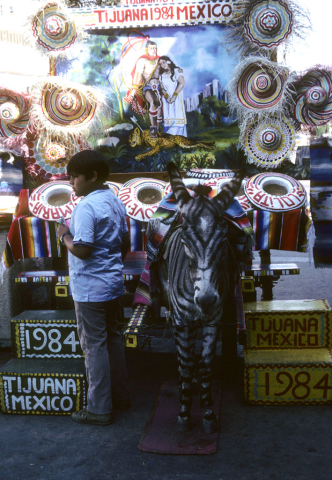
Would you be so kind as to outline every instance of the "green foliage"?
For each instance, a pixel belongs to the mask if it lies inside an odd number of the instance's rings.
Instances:
[[[172,162],[176,165],[179,170],[182,170],[183,166],[183,162],[181,153],[179,152],[174,152],[172,156]]]
[[[191,168],[209,168],[214,165],[215,161],[215,158],[209,153],[201,153],[199,154],[195,154],[191,157],[192,165],[191,163]]]
[[[206,121],[205,120],[203,116],[197,111],[194,111],[190,112],[186,112],[187,120],[187,127],[188,137],[193,137],[198,134],[207,127]]]
[[[89,44],[89,59],[83,64],[83,69],[86,74],[85,83],[89,85],[100,86],[109,86],[117,100],[119,115],[123,121],[123,108],[122,97],[120,91],[123,82],[118,70],[115,68],[118,64],[122,46],[117,36],[112,33],[110,35],[106,36],[95,35],[90,37],[91,41]]]
[[[318,137],[323,135],[326,134],[330,133],[331,127],[330,123],[326,123],[326,124],[319,126],[317,126],[312,130],[312,134]]]
[[[275,170],[275,171],[292,177],[299,180],[303,180],[310,179],[310,161],[302,163],[304,164],[302,165],[295,165],[289,161],[287,160],[281,164],[279,168]]]
[[[191,157],[186,155],[182,160],[182,169],[185,171],[187,171],[191,169],[192,167],[192,159]]]
[[[109,58],[108,59],[109,53],[108,51],[106,37],[97,35],[92,37],[92,43],[89,44],[89,53],[90,53],[88,61],[84,63],[83,68],[87,75],[85,81],[86,84],[96,86],[108,86],[109,84],[108,80]]]
[[[132,164],[133,161],[130,156],[126,145],[117,144],[116,146],[107,146],[103,145],[96,148],[103,156],[105,160],[108,165],[110,173],[117,173],[129,171],[133,171]]]
[[[116,158],[120,159],[123,157],[127,156],[128,152],[126,145],[122,145],[118,144],[114,146],[108,146],[106,152],[104,149],[103,153],[104,157],[108,158],[109,159],[116,159]]]
[[[209,97],[203,98],[199,106],[201,113],[204,117],[207,124],[215,126],[216,125],[220,125],[222,122],[222,117],[228,116],[229,112],[229,108],[228,104],[221,100],[220,100],[215,96],[207,96]]]
[[[244,151],[235,144],[231,142],[231,145],[223,150],[219,150],[215,153],[216,161],[215,168],[238,169],[247,166]]]
[[[154,169],[151,171],[165,171],[168,162],[171,161],[176,165],[179,170],[189,171],[192,168],[210,168],[214,164],[215,160],[211,153],[193,154],[188,155],[184,155],[182,150],[180,148],[179,150],[171,153],[167,151],[167,156],[166,156],[153,164]]]

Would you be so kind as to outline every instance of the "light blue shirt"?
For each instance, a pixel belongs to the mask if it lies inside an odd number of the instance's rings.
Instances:
[[[83,198],[73,211],[70,224],[70,232],[73,237],[73,244],[78,245],[92,246],[93,250],[89,258],[82,260],[68,252],[69,262],[70,283],[73,299],[79,302],[99,302],[111,300],[123,294],[124,284],[122,271],[123,267],[121,253],[122,236],[128,232],[126,221],[126,212],[124,204],[107,188],[94,191]]]

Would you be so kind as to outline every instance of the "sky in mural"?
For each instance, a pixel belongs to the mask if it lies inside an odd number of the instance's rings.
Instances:
[[[130,80],[130,75],[138,58],[145,53],[145,44],[147,37],[156,42],[158,49],[158,55],[167,55],[178,67],[182,69],[186,84],[184,93],[187,98],[203,90],[206,84],[210,83],[215,79],[219,80],[221,87],[225,88],[237,63],[237,59],[233,53],[226,50],[225,31],[222,26],[208,26],[155,28],[132,31],[116,30],[109,31],[110,35],[117,35],[118,43],[113,46],[117,49],[127,43],[131,48],[127,49],[126,53],[116,67],[116,72],[121,81],[121,91],[126,90]],[[91,35],[89,42],[84,48],[81,56],[72,63],[66,75],[69,80],[85,83],[89,59],[92,53],[91,46],[96,40],[97,35]],[[134,43],[133,38],[142,38],[142,42]],[[59,73],[64,75],[64,69],[58,68]],[[103,32],[106,38],[107,32]],[[129,38],[133,39],[128,43]]]

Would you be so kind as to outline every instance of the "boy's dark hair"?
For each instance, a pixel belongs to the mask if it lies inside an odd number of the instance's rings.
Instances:
[[[94,150],[85,150],[75,154],[69,161],[67,167],[67,174],[70,175],[73,173],[84,174],[86,180],[90,179],[93,175],[93,171],[97,172],[98,181],[104,182],[108,180],[109,172],[109,168],[103,156],[98,152]]]

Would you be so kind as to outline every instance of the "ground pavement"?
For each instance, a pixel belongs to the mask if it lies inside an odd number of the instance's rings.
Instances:
[[[76,424],[69,417],[0,415],[0,435],[1,459],[0,476],[1,480],[163,480],[225,480],[287,479],[313,480],[332,477],[331,468],[332,426],[332,406],[261,407],[245,405],[243,399],[243,372],[241,348],[239,352],[237,373],[231,382],[223,384],[221,418],[221,428],[218,453],[210,456],[167,456],[140,452],[137,448],[142,432],[149,418],[159,383],[177,377],[173,339],[168,335],[156,341],[152,351],[126,351],[131,390],[132,407],[129,411],[118,412],[113,426],[103,427]],[[272,252],[272,262],[297,262],[301,270],[300,276],[283,277],[274,289],[275,299],[325,298],[332,306],[332,293],[331,289],[332,269],[315,269],[310,255],[279,252]],[[214,376],[220,378],[221,370],[220,355],[215,364]],[[1,361],[7,353],[2,351]]]

